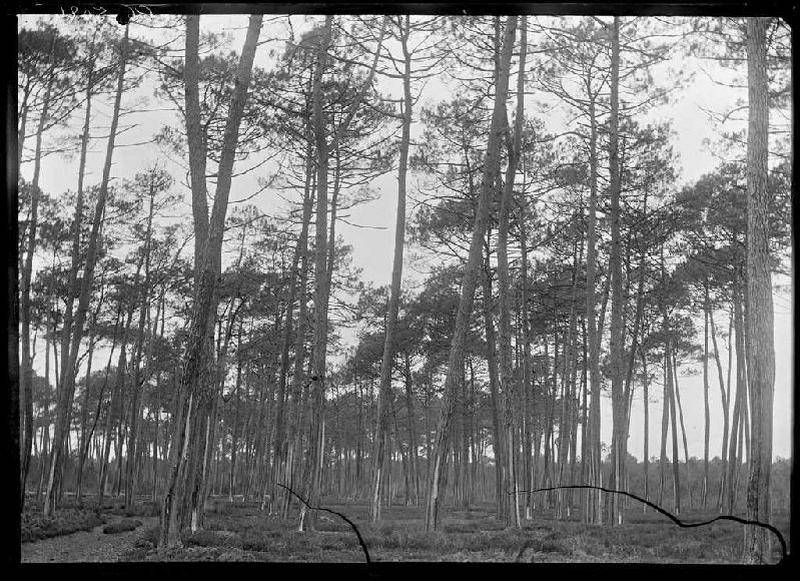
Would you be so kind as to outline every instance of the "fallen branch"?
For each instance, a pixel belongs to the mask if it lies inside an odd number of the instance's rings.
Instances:
[[[769,530],[776,535],[781,545],[782,555],[781,562],[786,558],[788,554],[786,542],[781,532],[775,527],[767,523],[755,520],[751,520],[729,515],[721,515],[707,521],[695,522],[694,523],[682,521],[672,514],[654,503],[629,492],[604,488],[604,487],[589,485],[565,485],[559,486],[529,490],[522,490],[518,492],[519,494],[528,493],[534,493],[567,489],[593,489],[602,491],[607,493],[624,495],[634,499],[652,508],[667,517],[677,525],[682,528],[694,528],[709,525],[717,521],[724,520],[728,520],[740,523],[746,525],[758,526]],[[507,494],[512,494],[515,492],[510,492]]]
[[[278,482],[277,485],[285,489],[293,495],[305,505],[310,510],[315,510],[327,512],[335,515],[339,517],[347,523],[352,528],[356,535],[365,557],[367,564],[372,564],[367,546],[362,537],[358,528],[348,517],[341,513],[324,507],[313,507],[301,496],[289,487]]]

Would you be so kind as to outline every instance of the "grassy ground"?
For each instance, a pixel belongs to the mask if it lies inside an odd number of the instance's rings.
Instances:
[[[55,513],[52,517],[46,518],[42,516],[42,499],[31,498],[26,501],[25,508],[21,516],[21,542],[32,542],[38,540],[66,535],[81,531],[88,531],[116,517],[158,517],[160,505],[147,501],[135,503],[131,508],[124,508],[124,502],[118,500],[107,500],[102,508],[98,510],[95,499],[89,499],[79,504],[68,498]],[[119,523],[114,523],[117,528]]]
[[[106,522],[101,512],[93,509],[70,506],[61,508],[51,517],[45,518],[42,514],[42,503],[28,502],[21,516],[21,542],[29,542],[69,534],[80,531],[87,531]]]
[[[742,524],[722,521],[706,527],[682,529],[657,513],[631,508],[626,515],[626,524],[619,526],[588,526],[581,523],[577,514],[565,521],[555,519],[549,512],[539,512],[520,529],[508,528],[493,516],[493,506],[482,505],[469,509],[445,509],[439,531],[426,533],[423,526],[424,508],[398,506],[384,508],[382,525],[369,524],[369,513],[367,504],[343,504],[326,503],[326,507],[342,512],[357,524],[373,561],[580,562],[733,563],[740,562],[743,533]],[[316,533],[297,533],[297,517],[284,522],[260,512],[256,503],[239,502],[229,506],[225,513],[206,515],[206,530],[185,537],[185,548],[167,551],[153,549],[157,528],[148,528],[139,543],[126,557],[131,560],[333,562],[364,562],[364,555],[351,528],[337,517],[320,512]],[[788,540],[789,514],[776,515],[775,524]],[[681,519],[694,521],[712,518],[716,514],[691,512],[681,514]],[[773,545],[776,561],[781,557],[777,539]]]

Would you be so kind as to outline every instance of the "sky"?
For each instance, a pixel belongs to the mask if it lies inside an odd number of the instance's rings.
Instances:
[[[656,82],[666,82],[676,68],[694,75],[691,83],[677,93],[671,103],[652,112],[648,117],[653,121],[670,120],[674,134],[672,142],[678,155],[679,185],[690,183],[716,166],[718,161],[713,152],[713,145],[718,139],[718,131],[703,109],[728,110],[743,93],[716,83],[699,68],[708,66],[684,57],[653,75]],[[372,228],[358,228],[339,221],[337,228],[345,242],[353,247],[353,264],[361,269],[362,280],[375,286],[386,285],[390,282],[396,206],[396,176],[391,172],[375,180],[372,185],[377,199],[350,210],[350,222]],[[774,294],[776,364],[773,457],[791,456],[793,359],[792,295],[782,291]],[[701,366],[696,362],[679,368],[679,381],[690,456],[703,457],[704,414]],[[118,177],[129,177],[158,161],[173,171],[177,179],[184,173],[157,148],[152,146],[119,147],[115,152],[113,174]],[[75,184],[64,180],[64,175],[75,181],[77,160],[51,157],[42,166],[41,186],[50,193],[75,188]],[[138,125],[118,140],[123,145],[149,140],[165,124],[175,124],[173,113],[166,111],[155,111],[127,118]],[[711,455],[719,455],[721,444],[721,404],[715,366],[710,362],[710,402],[712,423],[710,439]],[[202,30],[219,31],[224,28],[232,34],[232,48],[240,50],[246,16],[203,16],[201,23]],[[643,423],[643,403],[638,391],[634,398],[630,430],[629,452],[642,459]],[[649,450],[651,455],[658,452],[660,433],[661,383],[651,385]],[[414,288],[424,279],[427,264],[415,261],[407,249],[404,264],[404,288]],[[430,80],[418,108],[450,95],[453,91],[444,78]],[[266,213],[274,214],[287,207],[273,192],[266,191],[250,201]],[[105,140],[96,140],[89,157],[89,183],[98,180],[105,147]],[[602,404],[602,438],[607,443],[611,438],[611,401],[604,397]],[[244,178],[234,182],[231,199],[243,198],[254,188],[253,177],[249,183]],[[282,49],[282,43],[264,43],[256,55],[256,65],[268,66],[268,48]],[[545,118],[548,129],[555,130],[564,117],[550,115]],[[40,374],[45,369],[42,348],[34,364]],[[261,34],[262,40],[279,36],[265,24]],[[175,213],[189,218],[188,191],[186,201]],[[355,342],[355,330],[343,329],[342,334],[347,342]],[[145,86],[139,93],[153,102],[152,87]],[[717,327],[727,329],[727,319],[720,312]],[[29,179],[33,164],[23,164],[22,174]],[[724,370],[727,362],[726,342],[721,341]],[[302,17],[295,17],[296,32],[303,29]],[[417,178],[412,174],[408,185],[412,193]],[[712,71],[717,80],[726,78],[722,72]],[[110,114],[111,107],[98,106],[99,111]],[[72,130],[77,133],[80,121],[74,120]],[[36,19],[20,17],[20,25]],[[386,85],[383,90],[393,93],[396,88]],[[786,285],[791,281],[775,279],[775,283]],[[419,123],[411,131],[419,131]]]

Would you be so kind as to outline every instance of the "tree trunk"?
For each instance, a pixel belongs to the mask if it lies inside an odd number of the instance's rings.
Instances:
[[[643,452],[644,476],[644,498],[649,501],[649,379],[647,369],[647,365],[646,354],[640,345],[640,350],[643,372],[643,396],[644,418]],[[645,513],[648,506],[643,504]]]
[[[89,405],[90,381],[93,360],[94,346],[94,336],[90,332],[89,341],[89,348],[87,366],[87,370],[85,376],[85,383],[83,403],[81,405],[80,436],[78,446],[78,473],[76,479],[76,485],[75,496],[76,502],[80,503],[80,488],[81,478],[80,474],[83,468],[84,456],[83,451],[85,447],[87,438],[88,410]],[[92,326],[93,328],[95,323],[93,320]]]
[[[726,505],[728,514],[733,514],[736,509],[738,493],[739,474],[741,467],[741,441],[743,430],[743,415],[742,408],[745,404],[746,382],[744,371],[745,363],[743,321],[740,292],[734,289],[734,321],[736,368],[736,390],[732,414],[731,431],[729,441],[727,489],[728,493]],[[739,284],[738,280],[735,285]]]
[[[130,326],[133,312],[130,308],[127,314],[127,318],[120,341],[120,353],[117,365],[115,383],[107,409],[104,434],[105,439],[103,453],[100,468],[98,490],[98,507],[102,508],[106,485],[108,466],[108,461],[110,452],[113,421],[116,407],[121,408],[121,403],[123,395],[126,361],[126,355],[125,351],[127,336]]]
[[[61,469],[63,444],[68,436],[69,420],[73,400],[78,353],[84,330],[84,324],[89,304],[94,273],[98,253],[99,233],[105,208],[118,123],[125,76],[128,45],[128,25],[126,25],[124,34],[120,47],[120,63],[110,130],[102,176],[85,262],[84,272],[81,281],[77,312],[73,326],[70,330],[72,337],[68,355],[62,350],[62,388],[60,392],[58,417],[55,430],[53,453],[50,464],[48,483],[43,510],[45,518],[51,516],[56,506],[55,474]]]
[[[113,356],[116,345],[117,334],[122,314],[119,309],[116,319],[112,339],[112,343],[107,362],[103,384],[100,391],[92,425],[84,439],[84,443],[80,454],[77,477],[76,494],[76,501],[80,504],[82,496],[83,466],[89,453],[89,448],[101,413],[103,398],[107,386],[110,369]]]
[[[277,487],[278,481],[286,481],[288,476],[287,455],[291,437],[285,438],[286,429],[284,417],[288,375],[290,362],[289,353],[292,343],[293,315],[294,303],[300,290],[300,303],[305,304],[305,286],[298,285],[298,278],[303,278],[298,269],[306,251],[309,225],[313,206],[312,194],[310,190],[311,178],[311,168],[312,142],[308,140],[306,150],[306,170],[301,229],[293,258],[286,318],[284,329],[275,424],[274,455],[275,466],[272,491],[273,504],[282,512],[282,507],[288,502],[289,492]],[[235,461],[235,449],[232,454],[230,489],[233,489],[233,465]],[[297,335],[304,324],[299,319]],[[293,433],[291,426],[288,433]],[[304,340],[300,335],[299,340]]]
[[[723,408],[723,435],[721,457],[722,462],[719,491],[717,505],[719,511],[722,512],[723,508],[723,501],[726,496],[727,468],[728,439],[729,435],[729,400],[726,391],[726,387],[721,364],[716,336],[716,332],[713,315],[713,312],[709,306],[708,315],[715,361],[716,365],[721,394],[721,400]]]
[[[621,216],[620,202],[621,184],[619,153],[619,68],[620,64],[619,29],[620,25],[619,18],[615,15],[611,29],[610,132],[609,136],[611,249],[610,253],[611,299],[610,346],[610,366],[612,401],[612,417],[613,423],[611,452],[612,468],[610,488],[621,488],[625,478],[625,461],[627,453],[627,433],[625,418],[628,410],[623,387],[625,369],[624,350],[624,306],[622,272],[620,224]],[[614,494],[609,496],[610,508],[609,520],[613,524],[622,524],[623,512],[620,495]]]
[[[32,440],[33,410],[33,396],[32,383],[33,379],[32,358],[30,342],[31,314],[31,304],[30,291],[33,267],[33,257],[36,246],[36,232],[38,224],[38,209],[41,193],[39,186],[42,152],[42,140],[48,118],[51,99],[52,85],[55,79],[54,67],[52,63],[56,45],[56,37],[54,34],[50,52],[51,69],[42,104],[42,109],[37,129],[34,159],[34,171],[30,187],[31,203],[30,215],[25,244],[25,258],[21,271],[19,294],[21,360],[19,380],[19,392],[21,396],[21,410],[22,438],[20,444],[21,461],[20,480],[20,511],[24,506],[25,496],[24,492],[29,470]],[[21,165],[22,141],[20,145],[19,160]],[[46,514],[50,514],[45,508]]]
[[[438,425],[435,449],[431,463],[431,473],[425,523],[426,531],[435,530],[438,523],[439,501],[439,488],[445,468],[445,461],[449,445],[449,432],[458,381],[461,374],[462,363],[475,289],[481,261],[481,252],[489,216],[489,199],[500,170],[499,144],[509,80],[509,70],[517,23],[516,17],[508,17],[505,32],[493,113],[484,166],[482,187],[476,210],[468,263],[464,272],[455,328],[449,354],[442,409]]]
[[[313,506],[317,501],[318,491],[315,485],[318,481],[322,463],[320,441],[323,417],[325,371],[326,370],[328,285],[327,266],[328,163],[329,149],[326,133],[327,124],[324,115],[324,98],[322,86],[323,75],[325,71],[331,36],[333,16],[327,15],[317,51],[317,60],[314,72],[312,93],[313,97],[313,130],[315,138],[317,161],[317,184],[314,275],[315,279],[314,304],[314,333],[312,359],[312,385],[309,445],[312,450],[308,458],[304,488],[306,500]],[[307,524],[314,529],[315,514],[313,510],[308,520],[305,505],[301,510],[299,530],[304,531]]]
[[[673,371],[675,398],[676,398],[679,415],[679,418],[686,465],[686,476],[689,499],[689,504],[690,510],[693,506],[692,483],[690,468],[687,439],[680,395],[678,379],[678,368],[677,361],[673,351]]]
[[[411,94],[411,56],[408,49],[408,38],[410,34],[410,17],[406,14],[403,18],[405,28],[400,31],[400,42],[404,57],[403,86],[404,93],[402,109],[403,113],[398,172],[398,191],[393,263],[390,292],[385,328],[385,337],[377,405],[377,417],[373,492],[371,510],[371,521],[376,522],[380,521],[382,475],[388,419],[387,410],[392,399],[391,388],[391,375],[395,352],[395,337],[400,300],[403,260],[406,213],[406,183],[413,104]]]
[[[237,67],[235,83],[223,137],[214,201],[210,221],[205,222],[206,206],[205,160],[207,153],[205,140],[201,131],[198,82],[199,16],[188,16],[184,72],[187,125],[195,232],[195,294],[185,358],[179,386],[179,408],[175,431],[170,475],[161,514],[160,546],[180,546],[180,523],[185,521],[183,496],[194,482],[193,502],[197,502],[198,484],[194,470],[206,450],[200,445],[191,446],[192,421],[201,426],[212,394],[208,384],[211,363],[209,355],[210,340],[217,304],[216,281],[221,269],[221,247],[240,126],[248,91],[263,15],[251,15],[240,59]],[[194,449],[191,465],[187,466],[189,447]],[[195,512],[203,510],[196,504],[192,508]],[[195,434],[198,444],[203,434]],[[206,362],[201,361],[206,354]]]
[[[497,261],[499,300],[499,368],[500,390],[503,394],[505,405],[504,412],[505,436],[508,452],[505,458],[511,494],[511,508],[506,515],[508,525],[513,518],[514,527],[521,528],[519,500],[519,482],[518,467],[515,463],[517,444],[515,438],[518,428],[515,412],[519,405],[519,396],[515,387],[511,349],[512,333],[510,313],[511,305],[510,277],[508,261],[508,238],[509,222],[513,200],[514,180],[520,156],[522,127],[524,116],[524,71],[527,39],[526,34],[526,17],[522,17],[520,25],[520,52],[517,94],[517,104],[512,143],[509,149],[509,158],[500,203],[498,220]],[[499,76],[509,75],[508,66],[503,63]],[[504,118],[506,114],[505,100],[502,105]]]
[[[708,362],[709,352],[709,304],[708,281],[706,278],[704,286],[704,340],[703,363],[704,414],[704,465],[702,489],[702,506],[704,510],[707,508],[707,500],[709,481],[709,457],[710,419],[709,396]]]
[[[770,195],[767,190],[768,164],[768,138],[769,116],[766,35],[768,20],[764,18],[747,18],[747,36],[749,112],[747,151],[747,281],[748,303],[746,322],[748,332],[747,365],[751,414],[751,442],[749,455],[750,475],[747,491],[747,516],[750,520],[771,521],[770,478],[773,430],[772,422],[775,372],[775,355],[773,333],[773,313],[769,242],[769,205]],[[761,563],[768,561],[771,554],[772,533],[760,527],[746,526],[745,531],[745,558],[748,562]]]
[[[524,213],[520,220],[521,272],[522,286],[520,299],[521,303],[521,328],[523,348],[522,359],[523,391],[522,405],[523,413],[523,442],[525,477],[523,481],[525,490],[533,490],[535,485],[532,452],[532,419],[536,410],[533,398],[533,386],[531,368],[531,351],[530,330],[528,308],[528,263],[527,232],[525,228],[526,218]],[[526,496],[526,519],[530,520],[532,516],[534,494],[529,492]]]
[[[137,443],[137,437],[140,411],[139,407],[141,387],[147,378],[142,376],[141,366],[143,345],[146,331],[146,318],[148,314],[150,282],[150,252],[156,190],[154,181],[155,175],[151,174],[149,209],[145,236],[144,251],[144,263],[145,273],[144,282],[140,291],[140,307],[137,334],[137,338],[134,349],[132,390],[133,396],[130,412],[130,428],[128,436],[126,472],[126,495],[125,505],[128,509],[132,506],[135,487],[134,483]],[[153,344],[152,337],[149,345]]]
[[[504,519],[507,501],[503,484],[504,480],[505,452],[503,431],[500,422],[500,411],[502,407],[501,395],[498,389],[494,326],[492,312],[491,270],[489,263],[489,242],[491,238],[491,232],[487,228],[486,256],[484,260],[483,295],[483,307],[485,324],[486,344],[486,355],[490,389],[493,436],[492,444],[495,463],[495,487],[497,519]]]
[[[414,494],[414,503],[418,505],[420,501],[418,458],[418,448],[416,430],[415,426],[416,420],[412,382],[411,363],[410,355],[406,352],[405,357],[405,395],[407,411],[407,425],[409,441],[409,451],[411,472]]]
[[[674,510],[676,515],[680,514],[681,510],[681,504],[678,443],[677,434],[677,417],[675,401],[674,382],[672,359],[671,341],[669,337],[669,327],[665,319],[665,326],[667,333],[666,353],[667,379],[667,395],[671,421],[672,451],[673,483],[673,502]]]
[[[597,254],[597,219],[596,214],[598,202],[597,135],[598,131],[594,99],[589,102],[590,130],[589,154],[590,168],[590,183],[589,212],[587,225],[586,310],[588,327],[587,332],[589,367],[589,388],[590,392],[589,415],[586,434],[587,444],[587,467],[588,485],[600,486],[601,479],[600,412],[600,396],[601,382],[599,366],[599,336],[596,315],[596,299],[595,295]],[[584,511],[584,522],[591,524],[602,524],[601,492],[594,490],[587,490],[585,494]]]

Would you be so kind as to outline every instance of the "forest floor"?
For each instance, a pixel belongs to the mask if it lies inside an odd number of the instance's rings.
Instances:
[[[104,529],[109,525],[117,525],[129,519],[113,516],[106,519],[104,523],[86,531],[81,531],[21,544],[21,563],[83,562],[113,562],[127,559],[127,555],[141,538],[144,531],[157,525],[157,517],[142,517],[138,519],[142,524],[133,530],[111,534],[104,533]]]
[[[632,507],[627,510],[626,523],[620,526],[592,526],[581,524],[579,509],[575,509],[569,519],[559,520],[548,510],[535,511],[531,520],[524,520],[522,529],[509,528],[495,518],[493,504],[480,504],[468,509],[444,508],[439,531],[426,533],[423,526],[424,507],[396,505],[384,508],[382,525],[369,524],[369,506],[365,503],[340,504],[330,500],[321,505],[347,515],[359,528],[373,561],[521,562],[660,563],[739,563],[742,551],[743,527],[729,520],[691,529],[683,529],[652,510]],[[315,533],[298,533],[296,516],[284,521],[260,511],[257,502],[224,502],[219,513],[206,514],[205,530],[185,537],[182,549],[158,550],[153,547],[158,534],[157,519],[149,503],[135,511],[143,524],[134,531],[104,535],[102,525],[90,531],[70,534],[22,545],[22,562],[129,561],[250,561],[283,562],[364,562],[364,554],[352,529],[336,516],[319,512]],[[788,513],[775,515],[773,522],[789,543],[789,517]],[[716,513],[689,511],[681,514],[683,521],[698,521],[713,518]],[[111,523],[121,513],[118,509],[102,515]],[[773,543],[774,563],[780,559],[780,548],[776,538]]]

